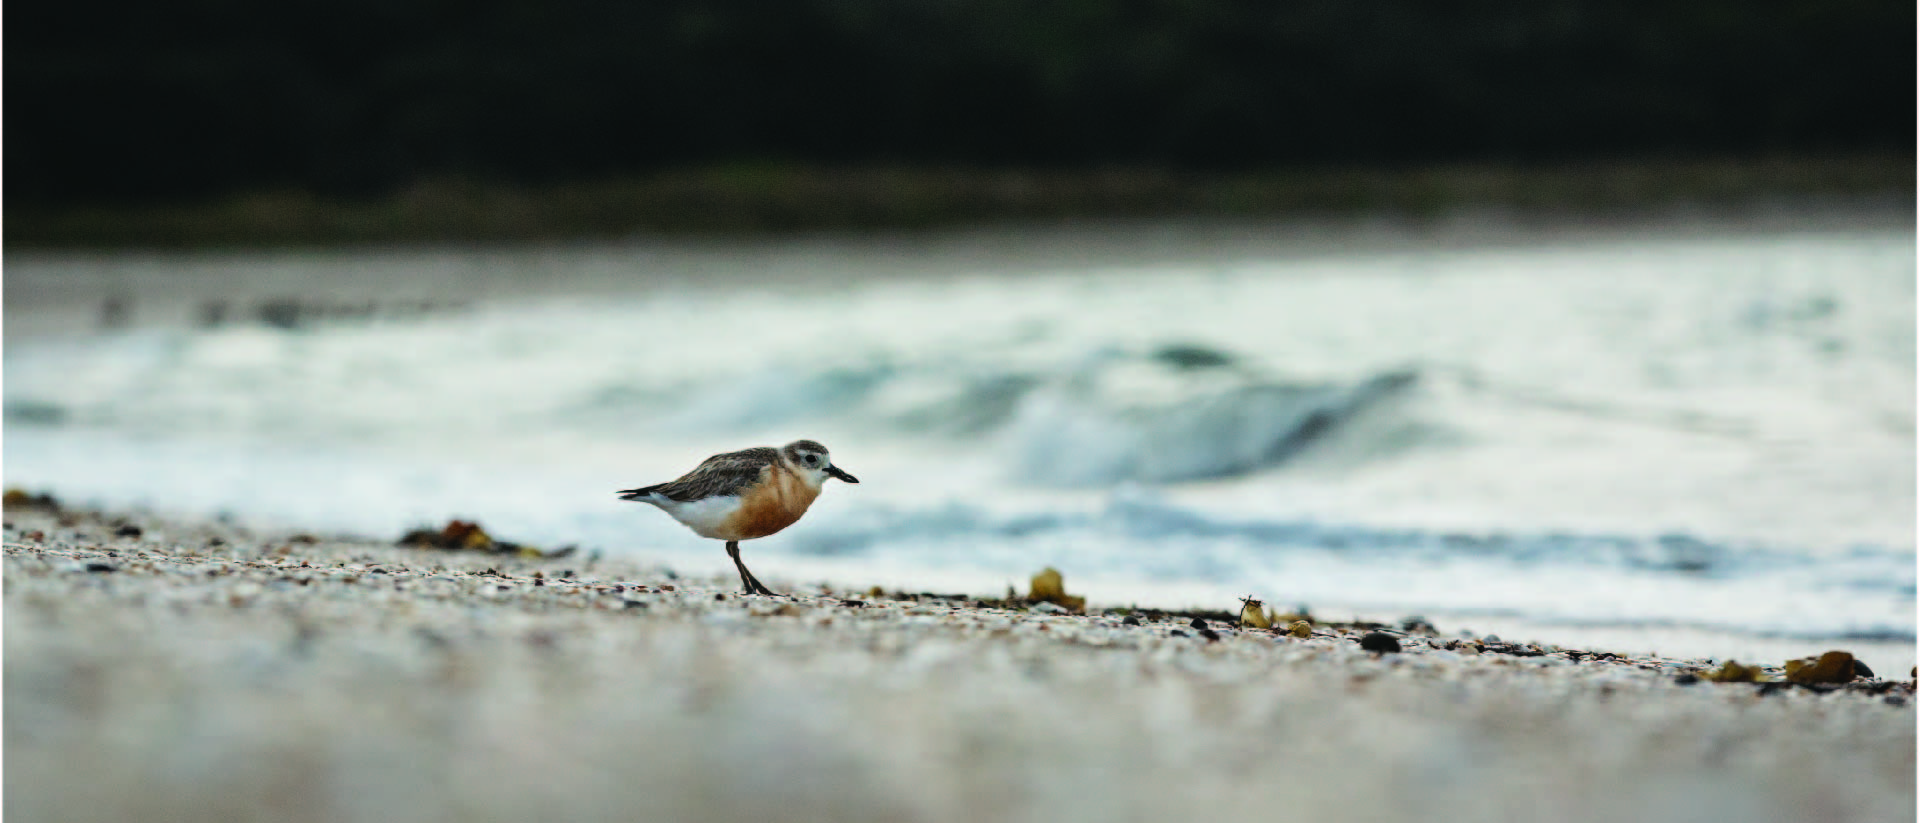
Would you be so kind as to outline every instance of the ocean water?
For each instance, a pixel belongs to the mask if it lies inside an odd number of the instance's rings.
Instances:
[[[342,316],[292,323],[147,324],[105,333],[10,335],[5,350],[5,482],[83,502],[387,537],[457,515],[514,541],[650,557],[695,574],[731,572],[721,549],[613,490],[670,479],[712,453],[813,437],[864,482],[831,486],[800,525],[745,547],[761,578],[995,592],[1051,565],[1096,602],[1227,607],[1244,595],[1337,617],[1423,615],[1447,627],[1511,626],[1545,642],[1645,636],[1698,655],[1857,645],[1911,666],[1915,619],[1915,264],[1911,229],[1671,234],[1515,244],[1355,247],[1297,255],[1095,260],[1004,253],[931,276],[889,276],[885,257],[846,277],[728,276],[719,285],[650,275],[655,256],[616,247],[543,255],[534,286],[434,314]],[[512,258],[368,254],[40,263],[70,272],[118,266],[116,277],[205,292],[209,266],[405,280],[417,268],[494,269]],[[706,265],[766,266],[778,248]],[[615,283],[585,295],[569,282]]]

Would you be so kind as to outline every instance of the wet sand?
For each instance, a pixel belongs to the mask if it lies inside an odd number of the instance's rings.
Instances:
[[[835,590],[757,572],[792,598],[740,597],[721,556],[698,577],[630,560],[439,551],[153,518],[14,508],[7,512],[5,559],[6,812],[11,820],[926,820],[1220,820],[1254,816],[1343,821],[1460,820],[1871,821],[1911,819],[1915,802],[1914,684],[1903,671],[1834,688],[1703,681],[1708,662],[1472,641],[1457,634],[1391,630],[1401,652],[1364,651],[1361,629],[1322,625],[1306,638],[1165,614],[1121,615],[1094,599],[1087,615],[966,600]]]

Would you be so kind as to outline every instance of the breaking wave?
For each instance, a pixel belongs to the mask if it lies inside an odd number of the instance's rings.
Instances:
[[[1104,348],[1060,364],[1005,369],[993,363],[948,361],[906,364],[883,360],[818,369],[772,368],[736,378],[693,385],[674,393],[626,388],[598,393],[584,406],[628,420],[644,416],[673,431],[752,431],[847,419],[902,435],[969,441],[987,438],[1021,482],[1062,487],[1088,487],[1130,482],[1171,482],[1232,477],[1278,466],[1369,412],[1387,406],[1419,382],[1414,369],[1392,370],[1346,380],[1290,381],[1265,374],[1226,352],[1192,345],[1167,345],[1143,350]]]

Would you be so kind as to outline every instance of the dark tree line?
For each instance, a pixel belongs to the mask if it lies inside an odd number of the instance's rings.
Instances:
[[[16,205],[165,202],[281,187],[338,196],[376,196],[421,179],[445,178],[542,184],[737,162],[1065,169],[1110,166],[1219,169],[1876,150],[1909,151],[1914,143],[1914,4],[1887,0],[1552,0],[1471,4],[1399,0],[287,0],[66,0],[10,7],[6,63],[7,195]]]

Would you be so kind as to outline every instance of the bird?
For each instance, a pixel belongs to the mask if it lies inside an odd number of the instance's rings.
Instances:
[[[673,481],[616,492],[620,499],[652,504],[703,537],[726,541],[726,549],[737,568],[746,594],[776,596],[750,572],[740,557],[739,541],[771,536],[798,521],[820,493],[827,478],[854,484],[860,483],[853,475],[833,465],[827,448],[814,440],[801,439],[779,448],[759,447],[713,455],[686,474]]]

